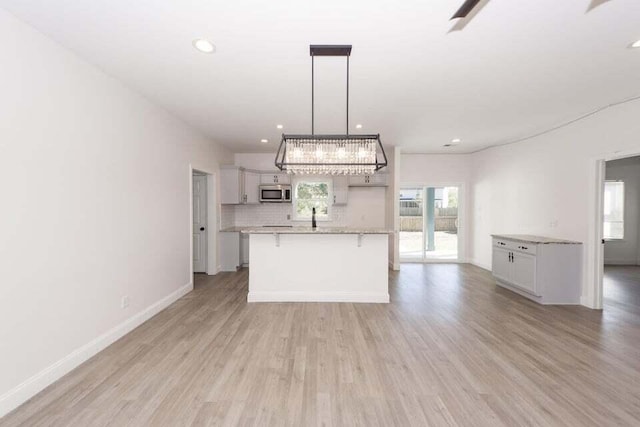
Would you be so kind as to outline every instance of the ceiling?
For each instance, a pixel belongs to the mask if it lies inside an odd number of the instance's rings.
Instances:
[[[194,0],[0,0],[0,6],[170,111],[235,152],[275,151],[281,131],[275,125],[283,124],[285,133],[310,133],[311,121],[311,65],[308,44],[352,44],[350,91],[350,121],[351,133],[380,133],[384,144],[400,146],[407,152],[469,152],[535,134],[607,104],[640,94],[640,49],[627,49],[628,44],[640,39],[640,0],[542,0],[528,1],[484,0],[478,12],[458,23],[448,20],[464,0],[271,0],[198,1]],[[345,131],[345,61],[340,58],[316,59],[316,133],[336,133]],[[200,36],[209,39],[217,46],[216,54],[203,54],[192,48],[192,41]],[[463,140],[457,147],[442,148],[455,137]],[[262,138],[270,139],[268,144],[259,143]]]

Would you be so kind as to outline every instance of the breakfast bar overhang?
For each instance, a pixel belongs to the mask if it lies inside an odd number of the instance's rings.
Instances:
[[[389,303],[388,280],[388,256],[389,248],[388,239],[389,231],[384,229],[374,229],[287,227],[266,229],[260,227],[243,229],[241,232],[250,236],[250,258],[248,302],[336,302]]]

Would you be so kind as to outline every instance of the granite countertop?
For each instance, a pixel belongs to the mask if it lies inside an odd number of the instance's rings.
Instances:
[[[538,244],[583,244],[580,242],[567,240],[555,238],[539,236],[529,235],[519,235],[497,234],[492,234],[492,237],[499,238],[527,243]]]
[[[339,227],[319,227],[315,229],[309,226],[277,227],[262,227],[232,227],[221,230],[223,232],[240,232],[244,234],[329,234],[391,234],[393,231],[381,228],[361,228]]]
[[[232,226],[234,227],[229,227],[218,230],[221,232],[240,232],[247,227],[242,227]]]

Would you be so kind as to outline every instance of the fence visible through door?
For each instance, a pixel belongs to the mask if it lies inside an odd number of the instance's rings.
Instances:
[[[422,186],[401,188],[399,201],[400,221],[400,255],[401,261],[458,260],[459,193],[459,188],[454,186],[446,187],[431,187]]]

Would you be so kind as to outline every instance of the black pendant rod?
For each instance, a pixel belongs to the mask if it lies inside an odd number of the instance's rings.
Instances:
[[[349,62],[350,56],[347,56],[347,72],[346,93],[346,135],[349,135]]]
[[[314,55],[312,55],[312,135],[314,135]]]
[[[346,104],[346,135],[349,135],[349,60],[352,47],[351,45],[310,45],[310,54],[312,58],[312,133],[310,134],[315,135],[315,111],[314,68],[314,56],[346,56],[347,60]]]

